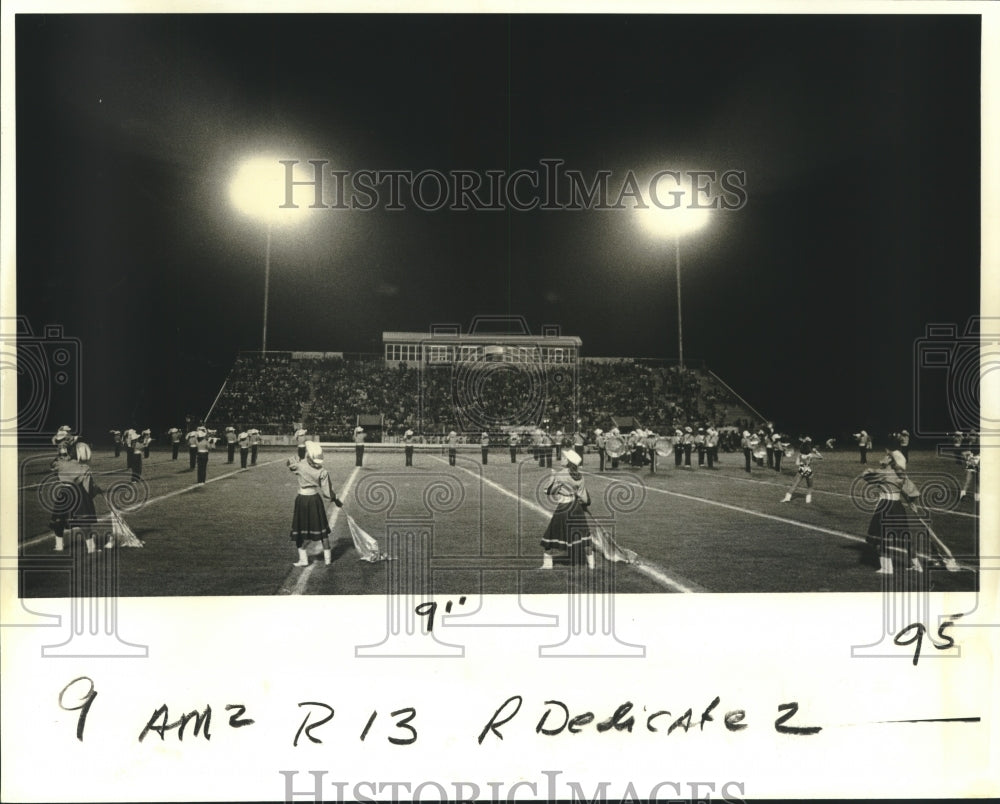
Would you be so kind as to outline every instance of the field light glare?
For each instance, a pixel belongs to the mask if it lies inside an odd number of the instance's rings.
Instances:
[[[286,200],[286,167],[277,156],[258,156],[243,162],[236,171],[230,186],[230,199],[236,209],[268,224],[278,224],[300,220],[309,213],[309,204],[313,201],[312,189],[300,188],[293,200],[297,207],[281,208]],[[298,163],[294,166],[292,180],[299,182],[315,181],[311,165]]]
[[[650,201],[647,209],[636,209],[641,223],[649,233],[662,237],[674,237],[696,231],[706,225],[710,218],[711,208],[691,208],[692,198],[690,192],[679,187],[661,184],[657,191],[657,198],[660,204],[668,208],[660,208]],[[707,199],[701,197],[697,202],[702,205],[707,204]]]

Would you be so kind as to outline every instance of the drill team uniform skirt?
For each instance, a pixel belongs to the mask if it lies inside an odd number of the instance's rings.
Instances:
[[[558,505],[541,540],[541,546],[547,552],[555,550],[565,550],[573,560],[581,560],[585,553],[585,548],[592,544],[592,538],[584,507],[577,498],[572,501]]]
[[[293,541],[301,539],[306,540],[320,540],[328,537],[331,533],[322,497],[318,494],[305,494],[299,493],[296,497],[294,508],[293,519],[289,538]]]
[[[921,523],[904,506],[899,499],[884,499],[879,500],[869,523],[866,542],[878,549],[880,555],[890,555],[893,548],[903,548],[911,558],[916,544],[922,540]]]

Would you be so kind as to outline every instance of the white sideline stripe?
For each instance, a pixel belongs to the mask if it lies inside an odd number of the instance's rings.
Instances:
[[[676,581],[657,569],[644,563],[627,565],[652,578],[663,586],[685,593],[693,593],[693,590]],[[455,466],[457,468],[479,479],[486,484],[500,492],[522,503],[528,507],[546,517],[551,517],[551,512],[540,506],[510,491],[482,475],[478,475],[465,467]],[[445,459],[437,458],[443,462]]]
[[[727,509],[782,523],[791,525],[858,542],[866,542],[864,538],[851,534],[795,520],[764,513],[733,505],[682,493],[648,486],[644,486],[647,490]],[[960,568],[975,571],[973,567],[959,564]],[[920,558],[927,559],[932,557],[924,554],[918,554]],[[901,548],[890,548],[900,552],[906,552]]]
[[[735,477],[727,475],[709,473],[708,477],[712,479],[737,481],[759,485],[766,485],[787,489],[792,484],[788,483],[781,484],[765,480],[755,480],[751,478],[739,477]],[[941,513],[971,518],[975,519],[979,519],[979,515],[972,513],[934,507],[928,507],[928,510]],[[839,492],[828,491],[814,488],[810,493],[842,497],[850,499],[852,495]]]
[[[317,562],[311,562],[298,576],[293,587],[288,591],[288,581],[295,572],[293,568],[279,588],[279,594],[285,594],[298,595],[302,594],[315,567],[318,565]],[[341,499],[346,498],[361,467],[356,466],[340,493]],[[331,525],[331,537],[334,526],[342,509],[338,507],[335,507],[330,525]]]
[[[144,508],[149,505],[177,496],[216,481],[244,472],[251,471],[251,466],[245,469],[241,468],[225,474],[206,480],[205,484],[196,483],[168,493],[144,501],[140,506]],[[51,530],[43,534],[23,542],[20,547],[26,547],[41,543],[55,537]],[[103,514],[96,519],[99,523],[110,519],[110,514]],[[277,459],[257,465],[263,467],[285,459]]]

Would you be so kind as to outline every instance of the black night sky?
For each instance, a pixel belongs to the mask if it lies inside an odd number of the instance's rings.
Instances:
[[[325,159],[338,170],[540,170],[541,159],[557,159],[587,175],[611,169],[615,188],[628,169],[643,176],[662,169],[745,170],[747,201],[740,210],[715,212],[708,226],[682,241],[685,358],[704,362],[782,428],[841,433],[911,426],[914,344],[929,323],[959,323],[979,311],[980,231],[980,19],[971,15],[922,16],[332,15],[19,15],[16,23],[17,303],[36,331],[54,322],[82,341],[83,434],[97,440],[110,426],[168,427],[207,409],[239,350],[260,349],[266,228],[233,208],[227,192],[235,165],[261,149],[292,159]],[[305,224],[273,231],[268,346],[273,349],[380,352],[382,330],[426,331],[432,323],[467,323],[478,314],[521,314],[536,332],[546,323],[583,338],[583,356],[677,357],[676,292],[672,244],[644,233],[631,210],[388,211],[316,210]]]

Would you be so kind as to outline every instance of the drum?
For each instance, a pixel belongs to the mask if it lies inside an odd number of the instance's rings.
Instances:
[[[655,447],[656,454],[662,457],[666,457],[673,454],[673,444],[672,439],[662,436],[656,439],[655,443]]]
[[[607,435],[605,442],[605,449],[608,456],[614,459],[619,458],[625,454],[627,450],[626,443],[622,437],[615,435]]]

